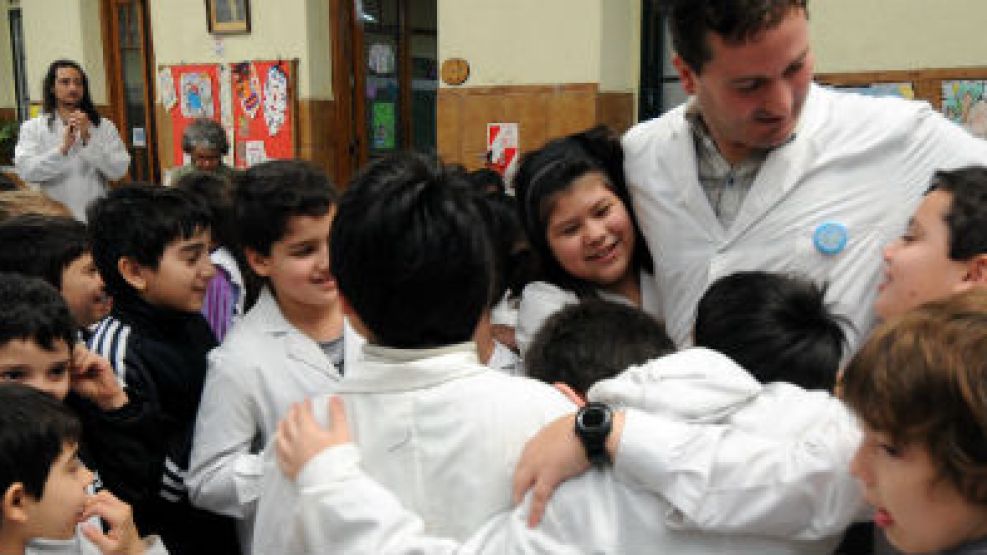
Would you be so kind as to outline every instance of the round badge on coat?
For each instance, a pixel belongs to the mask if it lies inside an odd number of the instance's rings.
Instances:
[[[843,251],[848,241],[848,231],[845,225],[835,222],[827,222],[818,226],[815,231],[813,237],[815,248],[821,253],[825,255],[835,255]]]

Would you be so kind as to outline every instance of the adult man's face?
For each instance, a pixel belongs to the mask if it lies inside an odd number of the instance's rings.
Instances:
[[[58,67],[56,71],[55,81],[53,86],[55,98],[59,108],[78,108],[83,97],[84,93],[84,86],[81,72],[72,67]]]
[[[813,58],[810,49],[807,17],[804,9],[794,7],[777,26],[760,32],[750,40],[740,44],[726,43],[721,36],[711,32],[706,37],[712,56],[698,74],[677,55],[673,60],[686,92],[696,97],[702,117],[721,153],[731,162],[741,161],[754,151],[779,146],[791,136],[808,92],[813,72]]]

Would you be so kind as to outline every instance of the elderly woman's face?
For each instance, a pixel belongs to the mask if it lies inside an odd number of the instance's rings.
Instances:
[[[196,145],[191,152],[191,162],[196,169],[201,171],[212,172],[218,168],[222,160],[222,154],[217,150],[212,148]]]

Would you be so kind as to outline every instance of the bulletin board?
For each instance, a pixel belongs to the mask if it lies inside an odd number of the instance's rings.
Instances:
[[[245,168],[267,159],[286,159],[295,157],[295,103],[294,68],[292,63],[287,61],[254,61],[231,64],[233,107],[235,164],[236,168]]]
[[[941,69],[847,73],[817,74],[815,79],[822,84],[878,95],[891,94],[927,101],[931,106],[940,111],[948,118],[967,128],[974,135],[987,138],[987,68],[967,68]]]
[[[229,165],[239,168],[245,168],[268,159],[286,159],[296,157],[297,60],[259,61],[255,60],[228,64],[185,64],[160,67],[158,73],[159,101],[171,120],[174,166],[182,165],[184,157],[181,145],[181,139],[185,129],[194,118],[208,117],[221,123],[226,132],[231,149],[224,161]]]

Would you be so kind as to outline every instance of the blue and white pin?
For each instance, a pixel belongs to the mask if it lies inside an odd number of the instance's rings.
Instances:
[[[844,224],[836,222],[826,222],[819,225],[816,229],[813,236],[814,247],[823,255],[831,256],[836,255],[843,251],[847,244],[849,236],[847,228]]]

